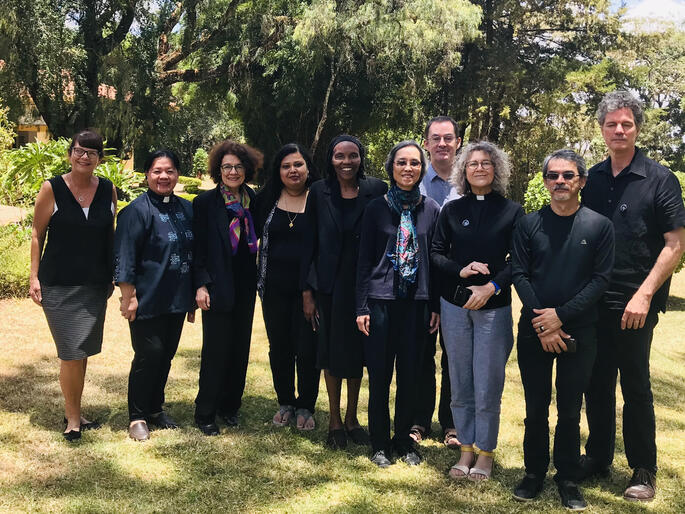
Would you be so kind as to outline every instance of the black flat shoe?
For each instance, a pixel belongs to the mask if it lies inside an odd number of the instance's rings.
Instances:
[[[557,484],[558,489],[561,500],[561,503],[566,509],[576,511],[584,511],[587,507],[587,503],[586,503],[578,485],[574,482],[567,480],[560,480]]]
[[[379,450],[373,454],[373,455],[370,459],[372,463],[376,464],[380,468],[387,468],[392,464],[385,451]]]
[[[67,432],[63,432],[63,436],[65,440],[69,442],[73,442],[78,440],[81,438],[81,434],[80,430],[71,430]]]
[[[148,425],[158,429],[178,429],[179,427],[177,423],[167,414],[165,412],[161,412],[161,413],[155,416],[150,416],[147,420]]]
[[[347,438],[345,430],[342,428],[338,429],[329,430],[326,444],[333,449],[345,449],[347,446]]]
[[[401,460],[410,466],[418,466],[423,460],[420,454],[416,450],[412,450],[401,456]]]
[[[96,420],[86,423],[81,423],[79,428],[83,431],[88,430],[95,430],[100,429],[102,425]],[[64,425],[66,426],[68,422],[65,416],[63,420]]]
[[[220,434],[219,428],[216,423],[212,423],[206,424],[197,423],[197,426],[204,435],[209,436],[216,436]]]
[[[357,427],[350,430],[345,429],[347,437],[351,440],[354,444],[362,446],[366,446],[370,445],[370,440],[369,435],[367,431],[361,427]]]
[[[530,501],[537,497],[542,490],[544,481],[544,476],[539,476],[532,474],[526,474],[519,484],[518,484],[513,493],[513,497],[518,501]]]

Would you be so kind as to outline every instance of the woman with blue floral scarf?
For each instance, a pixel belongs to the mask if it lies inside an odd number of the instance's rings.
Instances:
[[[193,200],[194,264],[194,285],[196,289],[196,303],[202,311],[203,341],[198,394],[196,398],[195,422],[204,435],[217,435],[219,431],[216,421],[217,414],[229,428],[239,425],[238,413],[244,388],[248,362],[256,292],[257,273],[256,258],[258,236],[251,211],[256,195],[247,184],[262,165],[263,157],[260,152],[244,144],[226,140],[214,146],[209,155],[209,172],[217,187],[199,195]]]
[[[368,414],[372,453],[371,460],[380,467],[390,466],[393,451],[409,465],[418,465],[422,460],[409,435],[414,417],[416,385],[426,335],[437,330],[439,323],[437,303],[432,295],[429,254],[434,228],[440,209],[435,201],[420,194],[418,186],[426,170],[425,156],[416,141],[402,141],[391,150],[384,166],[392,184],[387,194],[370,202],[363,217],[357,273],[356,303],[358,328],[365,336],[364,348],[369,377],[369,403]],[[394,433],[391,441],[390,434],[389,396],[394,366],[397,370]]]

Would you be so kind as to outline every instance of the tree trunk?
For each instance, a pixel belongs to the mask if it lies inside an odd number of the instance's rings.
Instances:
[[[335,57],[331,62],[331,74],[328,86],[325,95],[322,108],[322,112],[315,134],[310,150],[311,155],[315,154],[326,120],[329,100],[334,84],[338,70],[335,61]]]

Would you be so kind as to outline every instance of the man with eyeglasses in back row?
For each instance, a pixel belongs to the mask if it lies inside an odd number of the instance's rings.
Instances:
[[[584,510],[587,505],[577,484],[583,478],[580,463],[580,414],[583,394],[589,382],[597,349],[596,325],[598,317],[597,303],[608,285],[614,259],[614,230],[609,219],[581,205],[578,197],[588,178],[583,158],[571,150],[557,150],[546,158],[543,165],[544,184],[551,196],[550,205],[521,218],[515,227],[512,246],[512,281],[523,304],[518,329],[518,361],[525,397],[526,414],[523,448],[526,474],[514,492],[514,498],[520,501],[531,501],[541,492],[550,460],[548,415],[552,389],[552,368],[556,360],[556,396],[558,416],[554,439],[553,460],[557,473],[555,477],[562,505],[571,510]]]
[[[446,202],[460,198],[450,180],[458,151],[461,145],[459,126],[453,118],[443,115],[430,118],[425,127],[423,145],[430,158],[425,174],[420,184],[420,193],[436,201],[441,208]],[[414,421],[410,435],[415,442],[419,443],[430,434],[432,419],[436,401],[436,372],[435,357],[438,332],[427,335],[424,354],[419,375],[417,398]],[[441,332],[440,333],[440,345],[442,349],[440,398],[438,404],[438,421],[442,427],[444,444],[450,448],[458,448],[459,444],[450,406],[451,396],[451,389],[447,358]]]

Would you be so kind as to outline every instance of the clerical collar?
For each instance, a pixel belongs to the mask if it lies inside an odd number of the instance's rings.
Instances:
[[[485,195],[476,195],[476,199],[480,201],[485,200]]]

